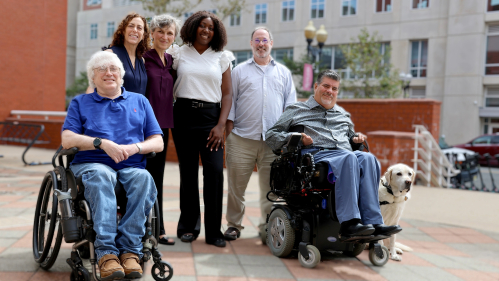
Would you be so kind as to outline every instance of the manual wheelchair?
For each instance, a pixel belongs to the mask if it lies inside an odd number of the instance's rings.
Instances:
[[[53,170],[46,173],[40,188],[35,211],[33,233],[33,253],[35,261],[45,270],[51,269],[57,258],[63,238],[68,243],[73,243],[71,257],[66,260],[72,270],[70,278],[71,281],[88,281],[92,280],[88,269],[83,266],[82,258],[89,259],[92,267],[93,280],[100,280],[96,273],[97,263],[94,248],[95,234],[89,205],[84,196],[84,188],[81,177],[76,178],[68,167],[78,150],[77,148],[65,149],[61,146],[56,152],[52,159]],[[152,277],[156,280],[170,280],[173,275],[173,267],[167,262],[161,260],[161,254],[158,249],[159,228],[160,224],[160,212],[157,199],[146,221],[146,235],[142,238],[143,250],[143,257],[140,263],[143,270],[145,262],[152,258],[154,263],[151,270]],[[122,185],[118,180],[115,190],[118,205],[117,216],[118,221],[126,213],[127,198]],[[148,158],[156,156],[154,152],[147,155]]]
[[[299,132],[303,132],[303,128],[291,128],[292,135],[287,145],[279,151],[274,151],[278,156],[271,165],[270,186],[271,190],[267,195],[268,200],[274,202],[271,213],[267,216],[267,237],[266,242],[272,253],[278,257],[286,257],[294,250],[298,250],[298,258],[301,265],[308,268],[314,268],[321,260],[321,251],[336,252],[341,252],[345,255],[353,257],[357,256],[365,249],[365,245],[369,243],[369,259],[373,265],[382,266],[387,263],[389,256],[388,248],[380,244],[379,240],[390,238],[386,235],[345,237],[339,238],[340,224],[336,215],[335,206],[334,185],[327,180],[328,164],[322,162],[314,163],[314,156],[310,153],[302,154],[300,146],[302,136]],[[354,150],[363,150],[363,146],[351,143]],[[277,196],[278,200],[271,200],[269,194]]]

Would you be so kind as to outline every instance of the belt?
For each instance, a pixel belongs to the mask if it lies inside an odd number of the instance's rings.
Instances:
[[[180,98],[175,101],[179,103],[183,103],[190,104],[192,108],[219,108],[221,107],[221,103],[214,103],[202,101],[195,100],[189,99],[184,99]]]

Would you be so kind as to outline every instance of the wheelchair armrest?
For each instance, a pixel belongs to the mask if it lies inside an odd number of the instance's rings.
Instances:
[[[147,154],[146,153],[146,158],[154,158],[156,156],[156,152],[151,152]]]
[[[80,150],[76,147],[71,147],[73,148],[66,149],[62,149],[58,154],[58,156],[67,155],[73,155],[75,154]]]

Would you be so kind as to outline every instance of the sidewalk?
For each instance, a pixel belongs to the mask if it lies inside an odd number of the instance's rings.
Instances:
[[[499,280],[499,194],[454,190],[416,186],[404,213],[402,225],[404,229],[398,236],[398,241],[413,248],[414,252],[404,253],[401,262],[390,261],[383,267],[372,267],[365,250],[358,258],[351,258],[338,254],[324,254],[322,262],[314,269],[304,269],[295,256],[284,259],[275,258],[266,246],[261,245],[257,230],[259,211],[257,174],[253,174],[246,195],[246,214],[243,222],[245,226],[240,239],[227,243],[227,248],[218,248],[205,244],[203,236],[191,244],[182,243],[178,238],[175,246],[160,245],[164,260],[169,261],[174,268],[174,280],[198,281],[219,280],[297,280],[301,281],[324,280]],[[40,269],[33,259],[32,250],[32,230],[34,210],[39,186],[45,173],[51,169],[51,165],[37,166],[24,166],[20,158],[24,147],[0,145],[0,175],[0,281],[35,280],[69,280],[69,267],[64,260],[69,257],[70,245],[65,243],[53,268],[48,272]],[[179,185],[178,164],[168,162],[165,170],[164,193],[164,216],[167,233],[174,238],[179,214]],[[50,161],[54,151],[32,148],[27,154],[28,161]],[[143,280],[153,280],[147,268]]]

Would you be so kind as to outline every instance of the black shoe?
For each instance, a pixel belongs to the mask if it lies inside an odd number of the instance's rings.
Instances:
[[[389,236],[400,232],[403,229],[398,225],[389,226],[382,224],[375,224],[376,225],[373,225],[375,229],[373,235],[377,236],[378,235],[382,235]]]
[[[369,224],[367,225],[362,225],[361,223],[355,222],[357,223],[352,223],[349,221],[341,224],[340,230],[339,232],[342,237],[363,236],[367,236],[372,234],[375,230],[373,226]]]
[[[240,237],[241,233],[237,228],[233,227],[230,227],[225,231],[224,236],[226,240],[235,240]]]
[[[212,243],[206,242],[208,244],[213,245],[217,247],[226,247],[226,243],[224,239],[221,238],[216,240]]]
[[[198,238],[194,236],[195,235],[188,233],[190,234],[183,234],[181,237],[181,241],[184,242],[191,242],[197,239]]]
[[[158,243],[160,244],[167,245],[175,245],[175,241],[171,242],[168,240],[171,238],[167,237],[161,237],[158,239]]]

